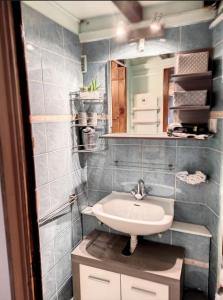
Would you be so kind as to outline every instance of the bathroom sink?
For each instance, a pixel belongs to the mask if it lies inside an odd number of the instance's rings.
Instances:
[[[167,231],[171,226],[173,221],[174,211],[174,201],[173,199],[150,196],[145,197],[143,200],[136,200],[132,195],[128,193],[113,192],[94,205],[92,209],[95,216],[102,222],[113,229],[133,236],[142,235],[149,235]]]

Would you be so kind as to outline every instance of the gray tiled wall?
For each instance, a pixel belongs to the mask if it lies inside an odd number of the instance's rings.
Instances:
[[[218,120],[218,135],[212,141],[210,140],[211,157],[210,157],[213,167],[214,165],[214,157],[218,157],[215,161],[216,164],[218,161],[218,167],[219,171],[215,180],[217,187],[215,192],[215,196],[218,201],[213,201],[213,199],[209,199],[208,205],[209,211],[209,222],[208,226],[213,235],[213,238],[211,244],[210,271],[210,276],[209,285],[211,293],[211,298],[215,297],[213,291],[215,290],[216,284],[219,280],[218,276],[219,274],[220,263],[222,260],[222,241],[220,237],[223,234],[220,231],[219,226],[222,221],[221,209],[222,195],[222,188],[223,178],[222,174],[223,150],[223,119]],[[222,78],[223,74],[223,21],[213,28],[212,36],[213,56],[214,57],[213,64],[214,69],[213,80],[213,92],[214,104],[213,111],[223,111],[223,82]]]
[[[186,268],[185,285],[202,289],[207,293],[209,284],[209,293],[212,299],[215,292],[217,267],[219,265],[213,254],[219,246],[219,238],[218,231],[220,210],[220,179],[222,155],[222,120],[218,120],[218,135],[209,141],[166,141],[130,139],[124,140],[114,139],[109,142],[108,150],[101,154],[89,154],[87,163],[88,167],[87,175],[88,187],[88,204],[92,205],[113,190],[129,192],[134,186],[139,178],[143,178],[145,182],[151,189],[150,194],[166,197],[172,197],[176,200],[175,209],[175,219],[179,221],[200,224],[207,226],[213,235],[211,245],[210,268],[210,277],[207,270],[191,266]],[[212,47],[212,33],[209,29],[209,22],[203,23],[166,30],[166,43],[158,40],[146,41],[145,46],[144,56],[175,52],[180,51]],[[101,41],[83,44],[83,54],[87,54],[88,66],[88,72],[84,76],[84,84],[88,83],[96,77],[104,87],[106,80],[106,62],[111,59],[138,57],[137,46],[130,46],[126,44],[120,44],[113,40]],[[175,179],[175,173],[185,169],[191,171],[200,170],[209,175],[208,183],[193,187],[185,184]],[[223,91],[221,78],[214,80],[214,87],[216,102],[215,110],[222,110],[221,106]],[[215,51],[215,56],[222,56],[222,49],[219,45],[223,37],[221,28],[217,27],[214,31],[213,36]],[[198,241],[196,237],[191,240],[190,236],[182,238],[179,233],[179,236],[174,235],[171,240],[177,244],[184,244],[185,248],[189,242],[193,248]],[[83,218],[84,234],[98,226],[97,222],[91,217],[86,216]],[[170,242],[170,237],[167,232],[163,241]],[[198,254],[196,259],[203,259],[202,255]],[[167,168],[169,164],[173,165],[172,169]],[[205,257],[204,261],[208,262],[210,258]],[[209,241],[205,249],[209,249]],[[109,230],[104,225],[103,230]],[[120,161],[117,166],[115,160]]]
[[[76,139],[71,129],[70,122],[55,122],[32,123],[32,131],[34,142],[34,153],[36,184],[36,191],[38,198],[38,208],[39,218],[46,216],[49,212],[69,200],[69,196],[74,193],[79,194],[79,201],[72,206],[67,208],[39,227],[40,237],[43,292],[44,299],[70,300],[72,296],[71,261],[71,250],[82,240],[82,230],[79,206],[82,208],[86,205],[85,200],[86,171],[84,169],[84,160],[76,154],[72,153],[72,145]],[[22,8],[25,34],[30,101],[31,115],[35,116],[40,115],[45,116],[70,115],[69,91],[78,89],[83,82],[80,61],[81,48],[78,37],[64,28],[23,4]]]

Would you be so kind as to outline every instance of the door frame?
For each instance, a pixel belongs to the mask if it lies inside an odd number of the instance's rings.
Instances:
[[[0,156],[2,193],[4,218],[6,231],[7,247],[9,262],[9,268],[12,299],[21,300],[42,299],[42,290],[38,225],[35,190],[35,177],[32,147],[31,126],[29,120],[30,114],[26,70],[24,46],[22,34],[22,27],[21,6],[19,1],[0,1],[0,88],[1,92],[0,127]]]

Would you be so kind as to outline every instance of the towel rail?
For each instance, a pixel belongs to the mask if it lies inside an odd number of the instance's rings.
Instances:
[[[170,164],[162,163],[155,163],[151,162],[147,163],[145,161],[142,165],[136,162],[123,161],[119,160],[114,160],[114,162],[113,166],[120,167],[136,167],[140,168],[140,167],[144,168],[148,168],[158,170],[166,170],[171,171],[175,169],[175,166],[173,164],[169,163]]]
[[[66,208],[70,206],[75,202],[77,201],[78,197],[78,195],[73,195],[75,194],[71,195],[70,194],[69,201],[65,203],[64,203],[56,208],[56,209],[53,210],[45,216],[41,218],[40,218],[38,222],[40,226],[45,224],[45,223],[51,219],[53,219],[55,217]]]

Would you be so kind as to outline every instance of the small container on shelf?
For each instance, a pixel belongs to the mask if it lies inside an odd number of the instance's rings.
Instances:
[[[174,92],[174,106],[205,106],[207,98],[207,90],[198,90],[196,91],[178,91]]]
[[[176,66],[175,70],[176,74],[188,74],[199,73],[203,73],[208,71],[208,66],[209,52],[207,51],[201,51],[203,52],[187,53],[181,53],[177,54],[176,59]]]

